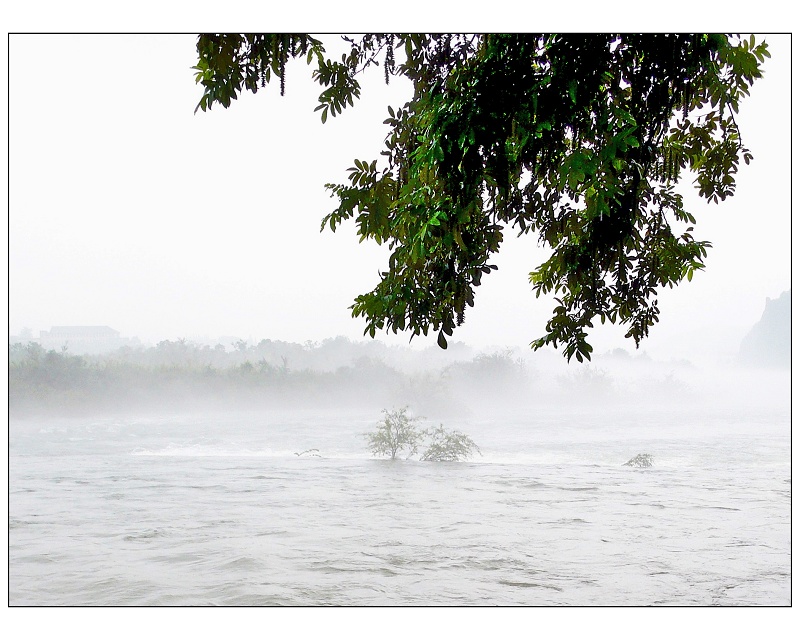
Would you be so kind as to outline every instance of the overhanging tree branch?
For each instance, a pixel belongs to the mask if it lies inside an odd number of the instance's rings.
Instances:
[[[552,255],[529,275],[535,295],[552,294],[558,303],[543,335],[532,346],[561,346],[567,358],[591,359],[587,333],[596,318],[624,324],[638,346],[658,319],[657,288],[676,285],[703,267],[709,244],[691,236],[694,219],[673,187],[683,174],[693,174],[698,192],[711,203],[733,196],[740,158],[747,164],[753,156],[743,147],[734,114],[760,72],[768,47],[750,38],[703,34],[372,34],[347,39],[352,49],[338,60],[327,59],[323,42],[306,34],[200,35],[196,78],[205,90],[197,107],[205,111],[217,103],[227,108],[244,88],[254,92],[279,75],[283,94],[287,60],[304,56],[322,90],[318,107],[323,121],[355,103],[362,89],[355,76],[376,65],[384,50],[384,76],[401,75],[413,81],[414,96],[398,109],[390,107],[383,162],[356,160],[345,183],[326,185],[339,204],[322,222],[334,230],[346,219],[354,219],[361,238],[389,244],[391,257],[374,290],[356,297],[352,315],[366,318],[365,333],[409,331],[412,336],[436,331],[442,348],[474,302],[474,290],[493,269],[492,256],[499,250],[506,224],[535,233]]]

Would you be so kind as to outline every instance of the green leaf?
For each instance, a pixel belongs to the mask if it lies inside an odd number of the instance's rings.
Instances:
[[[659,288],[691,279],[705,257],[707,245],[672,230],[695,221],[674,189],[675,171],[692,171],[699,194],[711,203],[733,197],[739,170],[752,161],[734,118],[770,51],[751,36],[732,37],[716,34],[495,34],[468,36],[448,34],[366,34],[351,39],[348,54],[329,60],[321,43],[300,34],[209,34],[198,37],[197,64],[191,71],[204,92],[195,111],[230,105],[244,88],[252,91],[261,84],[260,70],[278,74],[285,66],[278,56],[305,57],[320,88],[318,110],[323,124],[361,96],[359,80],[388,50],[407,53],[395,73],[414,83],[414,94],[400,110],[388,106],[387,133],[381,152],[385,164],[356,160],[342,185],[328,185],[336,204],[322,223],[334,230],[353,216],[358,239],[388,245],[392,257],[374,290],[356,298],[352,314],[364,318],[370,336],[377,330],[407,331],[413,336],[438,330],[437,343],[453,333],[508,229],[532,234],[550,255],[528,276],[535,295],[558,295],[558,304],[534,348],[551,345],[580,362],[592,359],[586,333],[595,318],[621,324],[638,346],[660,315],[655,298]],[[677,117],[687,90],[692,118]]]

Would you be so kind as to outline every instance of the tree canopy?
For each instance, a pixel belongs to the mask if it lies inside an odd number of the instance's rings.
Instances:
[[[386,82],[401,75],[413,82],[413,97],[403,105],[388,106],[388,131],[380,158],[354,160],[345,183],[325,185],[339,203],[321,222],[334,231],[345,221],[354,218],[359,237],[390,246],[390,258],[375,289],[356,297],[352,315],[366,318],[365,333],[410,331],[413,336],[436,330],[441,348],[463,320],[483,277],[497,267],[491,262],[506,233],[534,233],[550,257],[529,274],[535,296],[552,294],[557,304],[543,334],[531,346],[562,346],[567,358],[591,359],[587,330],[597,321],[621,323],[638,346],[658,319],[657,288],[674,286],[703,268],[710,243],[693,238],[694,215],[686,209],[676,182],[688,173],[702,198],[714,203],[734,195],[739,164],[753,158],[743,143],[735,117],[769,54],[766,43],[747,37],[712,34],[369,34],[344,38],[349,50],[338,59],[328,58],[323,41],[306,34],[201,34],[197,42],[196,79],[204,91],[197,108],[205,111],[218,104],[228,108],[244,89],[255,93],[276,78],[284,94],[287,61],[304,57],[321,89],[318,108],[323,122],[353,105],[361,93],[360,75],[372,67],[381,68]]]

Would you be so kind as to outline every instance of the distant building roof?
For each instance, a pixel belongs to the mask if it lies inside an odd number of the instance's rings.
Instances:
[[[40,332],[41,338],[67,338],[78,339],[117,338],[121,335],[119,332],[108,326],[53,326],[49,332],[45,331]]]

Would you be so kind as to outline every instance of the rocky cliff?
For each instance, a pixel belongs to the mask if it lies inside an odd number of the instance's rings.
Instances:
[[[758,366],[779,367],[789,367],[791,358],[791,291],[785,291],[775,300],[767,298],[765,308],[762,316],[742,341],[740,349],[740,359],[745,364]]]

